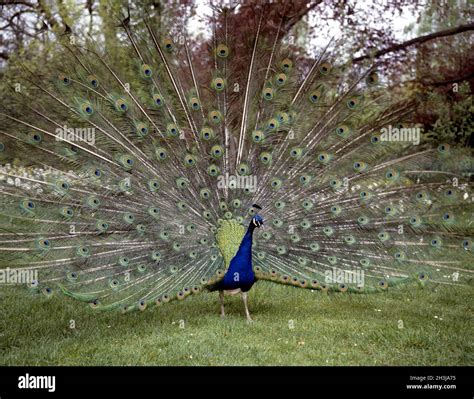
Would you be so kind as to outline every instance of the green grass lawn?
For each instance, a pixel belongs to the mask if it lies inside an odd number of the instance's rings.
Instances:
[[[249,325],[246,321],[240,296],[226,297],[226,319],[219,318],[218,293],[206,293],[139,312],[124,315],[116,312],[98,313],[71,299],[57,295],[50,299],[34,297],[22,288],[0,287],[0,365],[473,365],[473,287],[436,286],[432,283],[423,289],[415,285],[395,288],[379,294],[327,294],[261,282],[254,286],[249,295],[249,307],[255,322]],[[70,320],[75,320],[75,329],[70,328]]]

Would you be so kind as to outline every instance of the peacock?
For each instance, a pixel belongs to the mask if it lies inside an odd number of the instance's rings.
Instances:
[[[261,280],[314,291],[374,294],[402,284],[424,286],[427,282],[454,285],[473,282],[472,152],[444,143],[431,144],[420,131],[413,113],[418,102],[393,86],[374,58],[357,63],[338,57],[339,40],[333,39],[312,57],[290,41],[293,18],[282,12],[279,24],[267,21],[265,5],[257,8],[258,17],[251,36],[242,34],[233,7],[216,9],[208,24],[211,32],[206,44],[189,38],[181,24],[167,30],[145,14],[138,17],[125,13],[118,18],[122,35],[117,36],[116,53],[104,51],[101,40],[71,40],[69,31],[57,40],[61,50],[41,68],[34,68],[25,61],[7,77],[12,90],[2,93],[0,116],[0,270],[34,277],[25,283],[33,296],[64,295],[84,302],[94,310],[113,310],[124,313],[153,308],[203,292],[219,292],[221,317],[225,315],[224,294],[241,294],[247,320],[252,321],[246,297],[255,283]],[[21,167],[11,164],[18,157]]]

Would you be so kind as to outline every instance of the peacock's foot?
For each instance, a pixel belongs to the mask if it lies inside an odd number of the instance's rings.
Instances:
[[[225,314],[223,313],[221,313],[220,316],[221,318],[225,318]]]
[[[253,319],[252,319],[249,317],[247,317],[247,324],[252,324],[254,322]]]

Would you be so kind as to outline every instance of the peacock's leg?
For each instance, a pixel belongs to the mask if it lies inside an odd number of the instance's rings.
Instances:
[[[248,323],[253,321],[250,316],[250,314],[248,308],[247,298],[247,294],[246,292],[242,292],[242,298],[244,303],[245,311]]]
[[[220,290],[219,293],[220,302],[221,306],[221,317],[225,317],[224,304],[224,291]]]

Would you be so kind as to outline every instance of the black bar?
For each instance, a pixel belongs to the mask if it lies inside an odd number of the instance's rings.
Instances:
[[[181,396],[191,392],[192,387],[213,387],[224,394],[223,385],[237,389],[246,385],[262,385],[276,390],[289,389],[296,395],[314,397],[319,392],[328,392],[338,398],[346,394],[357,397],[362,396],[419,397],[465,397],[472,398],[474,394],[473,371],[471,367],[44,367],[0,367],[0,399],[46,397],[66,398],[79,396],[87,398],[93,397],[100,392],[107,392],[109,396],[115,394],[127,394],[136,397],[154,397],[167,396],[172,392]],[[48,392],[48,388],[19,388],[19,377],[30,376],[55,376],[55,392]],[[419,385],[409,389],[406,385]],[[169,392],[171,386],[176,388]],[[146,392],[157,394],[147,395]]]

